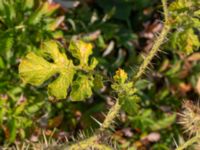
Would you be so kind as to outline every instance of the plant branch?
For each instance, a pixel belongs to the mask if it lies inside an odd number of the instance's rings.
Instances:
[[[185,149],[189,146],[190,146],[195,143],[199,141],[200,139],[200,135],[197,135],[195,136],[186,142],[182,145],[177,148],[176,150],[184,150]]]
[[[167,5],[166,0],[162,0],[162,2],[164,13],[164,18],[165,16],[164,21],[165,19],[164,24],[164,26],[160,34],[156,39],[154,44],[150,52],[146,58],[145,58],[143,62],[140,66],[138,72],[133,76],[133,80],[134,82],[138,80],[143,74],[152,60],[153,58],[159,50],[160,46],[161,46],[170,30],[170,26],[168,20],[169,20],[168,13]]]
[[[94,143],[98,143],[97,142],[100,136],[100,132],[101,133],[107,129],[108,129],[119,112],[119,111],[121,107],[121,105],[119,105],[118,99],[117,99],[115,104],[112,106],[107,115],[99,130],[91,137],[88,138],[84,140],[74,144],[70,146],[69,150],[80,150],[80,149],[82,150],[95,145]],[[105,145],[99,144],[98,145],[99,150],[110,150],[110,148],[109,147],[105,147]],[[101,148],[103,149],[100,149]]]
[[[167,4],[167,0],[162,0],[162,3],[164,15],[165,23],[167,23],[168,25],[169,21],[169,14]]]
[[[115,119],[119,112],[121,108],[121,105],[119,104],[119,100],[117,99],[115,104],[112,106],[107,115],[104,121],[99,130],[99,131],[103,132],[105,130],[109,128],[113,121]]]

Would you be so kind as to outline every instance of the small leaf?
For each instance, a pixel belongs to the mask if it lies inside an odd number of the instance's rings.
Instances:
[[[32,14],[28,20],[28,24],[33,25],[34,25],[40,22],[44,14],[48,12],[48,4],[49,6],[48,2],[43,3],[33,14],[32,12]]]
[[[0,55],[0,69],[3,69],[5,66],[5,64],[3,59]]]
[[[26,111],[31,114],[33,114],[40,110],[43,106],[45,103],[46,102],[43,101],[39,102],[34,102],[34,104],[30,105],[28,105],[30,106],[26,108]]]
[[[24,9],[29,9],[33,8],[34,4],[34,0],[24,0],[23,4],[24,2],[24,7],[23,5]]]
[[[97,66],[98,62],[96,58],[92,58],[91,61],[90,66],[89,64],[89,69],[93,70],[96,66]]]
[[[5,58],[6,56],[6,59],[9,59],[11,57],[12,53],[11,49],[12,49],[14,43],[14,39],[12,35],[9,33],[5,32],[5,34],[1,34],[0,39],[1,37],[0,48],[0,53],[2,56],[3,54]]]
[[[69,50],[73,56],[79,60],[80,61],[80,65],[83,66],[88,66],[88,63],[89,57],[92,53],[92,45],[90,43],[86,43],[82,41],[71,41],[70,43]]]
[[[51,16],[54,12],[60,8],[60,4],[58,3],[48,3],[48,10],[45,15],[46,16]]]
[[[118,82],[122,84],[122,83],[126,83],[125,82],[128,78],[128,76],[126,72],[122,69],[118,69],[116,72],[115,77],[114,75],[114,79],[117,83]]]
[[[17,133],[16,120],[13,118],[11,118],[8,123],[9,133],[8,141],[11,143],[15,141]]]
[[[93,81],[93,77],[91,77],[89,78],[88,76],[84,75],[79,75],[77,79],[73,82],[72,86],[72,90],[70,96],[73,102],[74,101],[81,101],[85,99],[85,98],[89,98],[92,94]]]
[[[138,96],[134,95],[132,96],[125,96],[120,98],[122,102],[122,109],[127,113],[130,115],[132,115],[136,113],[138,111],[139,107],[138,103],[140,100],[140,98]]]
[[[94,81],[94,89],[98,90],[102,88],[103,88],[104,84],[103,83],[103,77],[99,74],[95,74]]]
[[[64,16],[60,16],[60,17],[55,18],[57,19],[52,19],[52,21],[48,23],[46,28],[48,29],[46,30],[55,31],[64,20],[65,17]]]
[[[166,128],[171,125],[171,124],[175,122],[176,116],[175,112],[173,115],[169,116],[167,116],[163,119],[156,121],[155,122],[151,127],[151,128],[153,131],[158,130],[165,128]]]
[[[142,130],[143,131],[144,131],[150,128],[152,124],[153,126],[154,122],[154,121],[152,117],[152,110],[150,109],[146,109],[144,110],[140,110],[140,112],[136,115],[130,116],[129,118],[133,127],[136,128],[138,128]]]
[[[14,112],[15,117],[16,116],[20,114],[24,111],[25,107],[27,104],[27,102],[25,101],[23,102],[19,105],[17,106]]]
[[[140,90],[145,90],[143,89],[147,88],[150,83],[148,80],[142,79],[137,81],[136,80],[135,87]]]

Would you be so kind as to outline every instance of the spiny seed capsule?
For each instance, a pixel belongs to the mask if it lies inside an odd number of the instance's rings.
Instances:
[[[179,122],[183,127],[185,131],[185,132],[189,134],[189,136],[200,134],[200,109],[199,105],[196,105],[190,101],[185,101],[183,104],[183,110],[181,114],[180,115],[180,120]]]

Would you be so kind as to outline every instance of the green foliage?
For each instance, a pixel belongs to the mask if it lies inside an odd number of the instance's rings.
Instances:
[[[197,34],[199,31],[200,25],[200,21],[199,17],[200,15],[199,11],[200,7],[200,4],[198,0],[188,0],[190,1],[182,0],[177,0],[172,3],[171,4],[169,8],[171,15],[170,22],[172,23],[173,27],[173,28],[177,31],[173,33],[171,37],[171,42],[172,48],[184,51],[185,52],[188,54],[191,54],[194,50],[198,50],[198,49],[200,46],[200,41]]]
[[[38,44],[43,40],[51,38],[52,39],[57,36],[53,36],[56,34],[55,30],[62,21],[63,20],[56,20],[52,18],[53,13],[59,8],[59,5],[54,5],[47,2],[44,3],[36,0],[12,0],[6,1],[8,0],[2,0],[0,3],[0,34],[1,42],[0,47],[1,51],[0,54],[3,58],[3,60],[8,68],[9,66],[17,64],[16,59],[24,55],[25,51],[35,50]]]
[[[92,75],[89,79],[87,75],[78,75],[77,79],[73,82],[72,86],[72,90],[70,96],[73,102],[74,101],[80,101],[85,99],[86,98],[90,97],[92,94],[93,80],[93,78]]]
[[[97,2],[102,9],[107,13],[111,15],[111,16],[108,15],[108,17],[110,17],[113,15],[114,17],[119,19],[122,20],[127,20],[129,18],[131,11],[131,0],[119,0],[117,1],[113,0],[109,1],[103,0],[97,0]]]
[[[194,53],[190,56],[185,56],[198,50],[200,45],[199,34],[200,23],[199,18],[199,0],[176,0],[169,4],[169,19],[168,24],[171,28],[169,35],[168,47],[160,47],[163,51],[167,50],[167,55],[159,54],[160,59],[153,59],[154,68],[150,68],[149,64],[156,52],[151,54],[151,58],[147,54],[144,60],[148,60],[142,67],[142,71],[136,81],[132,82],[128,77],[132,77],[138,65],[142,60],[140,53],[147,53],[152,45],[161,45],[153,43],[152,36],[161,29],[163,23],[156,21],[160,19],[161,13],[157,14],[157,9],[160,9],[160,1],[138,0],[111,0],[79,1],[75,3],[71,1],[62,1],[63,5],[37,0],[0,0],[0,7],[0,124],[0,144],[17,142],[21,145],[22,140],[38,140],[42,137],[60,139],[67,138],[70,142],[80,129],[88,135],[94,134],[95,138],[91,141],[90,145],[97,143],[104,150],[102,141],[111,141],[104,137],[111,137],[117,141],[115,149],[152,149],[174,149],[174,139],[179,143],[179,139],[183,138],[182,131],[176,123],[176,112],[180,110],[181,99],[198,99],[199,61],[199,52]],[[160,139],[150,139],[151,132],[156,132]],[[100,124],[100,128],[96,134],[87,128],[97,128]],[[114,120],[119,113],[119,118],[115,132]],[[144,79],[139,79],[144,72],[148,77]],[[111,77],[118,68],[124,68],[117,71],[112,81]],[[109,107],[111,107],[106,116],[102,115]],[[58,99],[69,99],[66,101],[52,101]],[[109,128],[114,132],[103,132]],[[47,85],[49,98],[45,89]],[[148,66],[152,71],[146,71]],[[66,6],[72,8],[62,9]],[[84,39],[82,40],[72,40],[70,39]],[[91,50],[94,44],[95,50]],[[121,107],[124,112],[120,113]],[[78,7],[74,6],[79,3]],[[82,102],[87,99],[91,100]]]
[[[176,114],[170,115],[171,116],[166,116],[160,119],[157,119],[153,117],[154,115],[153,116],[153,111],[151,109],[147,109],[145,110],[140,110],[138,114],[135,116],[130,116],[130,120],[133,127],[141,129],[143,132],[146,131],[155,131],[163,129],[168,127],[172,124],[173,124],[176,118]]]
[[[80,64],[79,65],[82,69],[86,71],[93,70],[96,66],[98,62],[97,61],[94,57],[92,58],[91,63],[90,65],[88,61],[89,59],[89,57],[92,53],[92,46],[91,44],[87,44],[82,41],[71,41],[69,48],[70,53],[71,51],[72,56],[73,56],[77,59],[78,59]]]
[[[70,43],[69,50],[73,56],[80,60],[80,65],[74,65],[72,60],[68,59],[67,55],[59,51],[58,43],[54,41],[47,41],[42,44],[42,48],[41,53],[43,53],[43,57],[31,52],[27,55],[21,62],[19,66],[19,72],[20,76],[25,83],[29,83],[33,85],[39,86],[51,77],[58,73],[58,77],[48,85],[48,94],[58,99],[62,99],[66,98],[69,86],[72,86],[72,90],[70,96],[73,101],[80,101],[90,97],[92,94],[93,80],[93,76],[91,73],[87,73],[88,71],[92,71],[95,67],[97,63],[93,61],[92,64],[88,64],[89,57],[92,53],[92,45],[85,43],[82,41],[73,41]],[[53,60],[53,62],[49,62],[44,56],[48,57],[48,58]],[[84,70],[86,73],[80,73]],[[76,73],[76,79],[73,78]]]
[[[139,107],[138,103],[140,99],[139,98],[136,94],[136,90],[133,86],[133,82],[127,82],[127,79],[128,77],[126,72],[123,71],[125,70],[119,69],[116,73],[114,77],[114,83],[112,84],[112,88],[117,94],[118,100],[119,98],[119,103],[122,107],[123,110],[129,114],[132,115],[136,113],[138,111]]]
[[[2,135],[1,139],[2,141],[5,137],[5,141],[9,143],[10,143],[14,142],[17,136],[18,134],[22,140],[24,138],[27,134],[25,131],[25,129],[29,128],[33,125],[33,121],[30,118],[32,117],[31,114],[39,110],[40,108],[44,103],[44,102],[39,103],[29,104],[27,99],[22,95],[19,97],[15,95],[18,93],[16,93],[13,98],[15,97],[19,100],[16,102],[15,103],[15,99],[9,98],[8,96],[4,95],[0,95],[0,121],[1,131],[5,132],[4,133],[4,137]]]

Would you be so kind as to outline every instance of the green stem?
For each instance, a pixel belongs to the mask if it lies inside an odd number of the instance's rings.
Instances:
[[[164,15],[165,23],[167,23],[168,25],[169,21],[169,14],[167,6],[167,0],[162,0],[162,3]]]
[[[115,104],[113,105],[115,106],[112,106],[107,115],[104,121],[99,130],[99,131],[103,132],[105,130],[109,128],[113,121],[115,119],[119,112],[121,108],[121,104],[120,106],[119,101],[118,99]]]
[[[152,49],[148,55],[144,60],[142,64],[141,64],[137,73],[134,77],[133,75],[133,81],[137,81],[143,74],[147,68],[153,58],[159,50],[159,49],[161,45],[165,39],[170,29],[170,27],[166,25],[165,25],[162,31],[158,37],[157,37],[156,41],[153,46]]]
[[[134,82],[138,80],[141,77],[148,67],[148,66],[152,60],[155,55],[156,55],[159,50],[160,46],[161,46],[170,30],[169,19],[168,20],[169,16],[168,18],[169,12],[168,14],[167,4],[166,0],[162,0],[163,9],[164,13],[164,20],[165,18],[164,26],[160,34],[156,39],[154,44],[150,52],[146,58],[145,58],[143,62],[140,66],[138,72],[133,76],[133,80]]]
[[[69,150],[83,150],[89,148],[87,147],[92,147],[96,148],[97,144],[96,144],[100,136],[100,132],[101,133],[107,129],[108,129],[119,112],[121,107],[121,105],[119,105],[118,99],[116,102],[109,111],[106,117],[99,130],[92,136],[84,140],[74,144],[69,147]],[[100,144],[98,144],[98,149],[101,150],[110,150],[110,148],[105,146],[106,145]]]
[[[95,135],[93,136],[88,138],[84,140],[74,144],[69,147],[68,150],[82,150],[86,149],[91,146],[94,145],[95,145],[95,144],[98,139],[99,138]]]
[[[182,145],[177,148],[176,150],[183,150],[187,148],[189,146],[190,146],[195,143],[199,141],[200,139],[200,135],[196,135],[196,136],[192,138]]]

